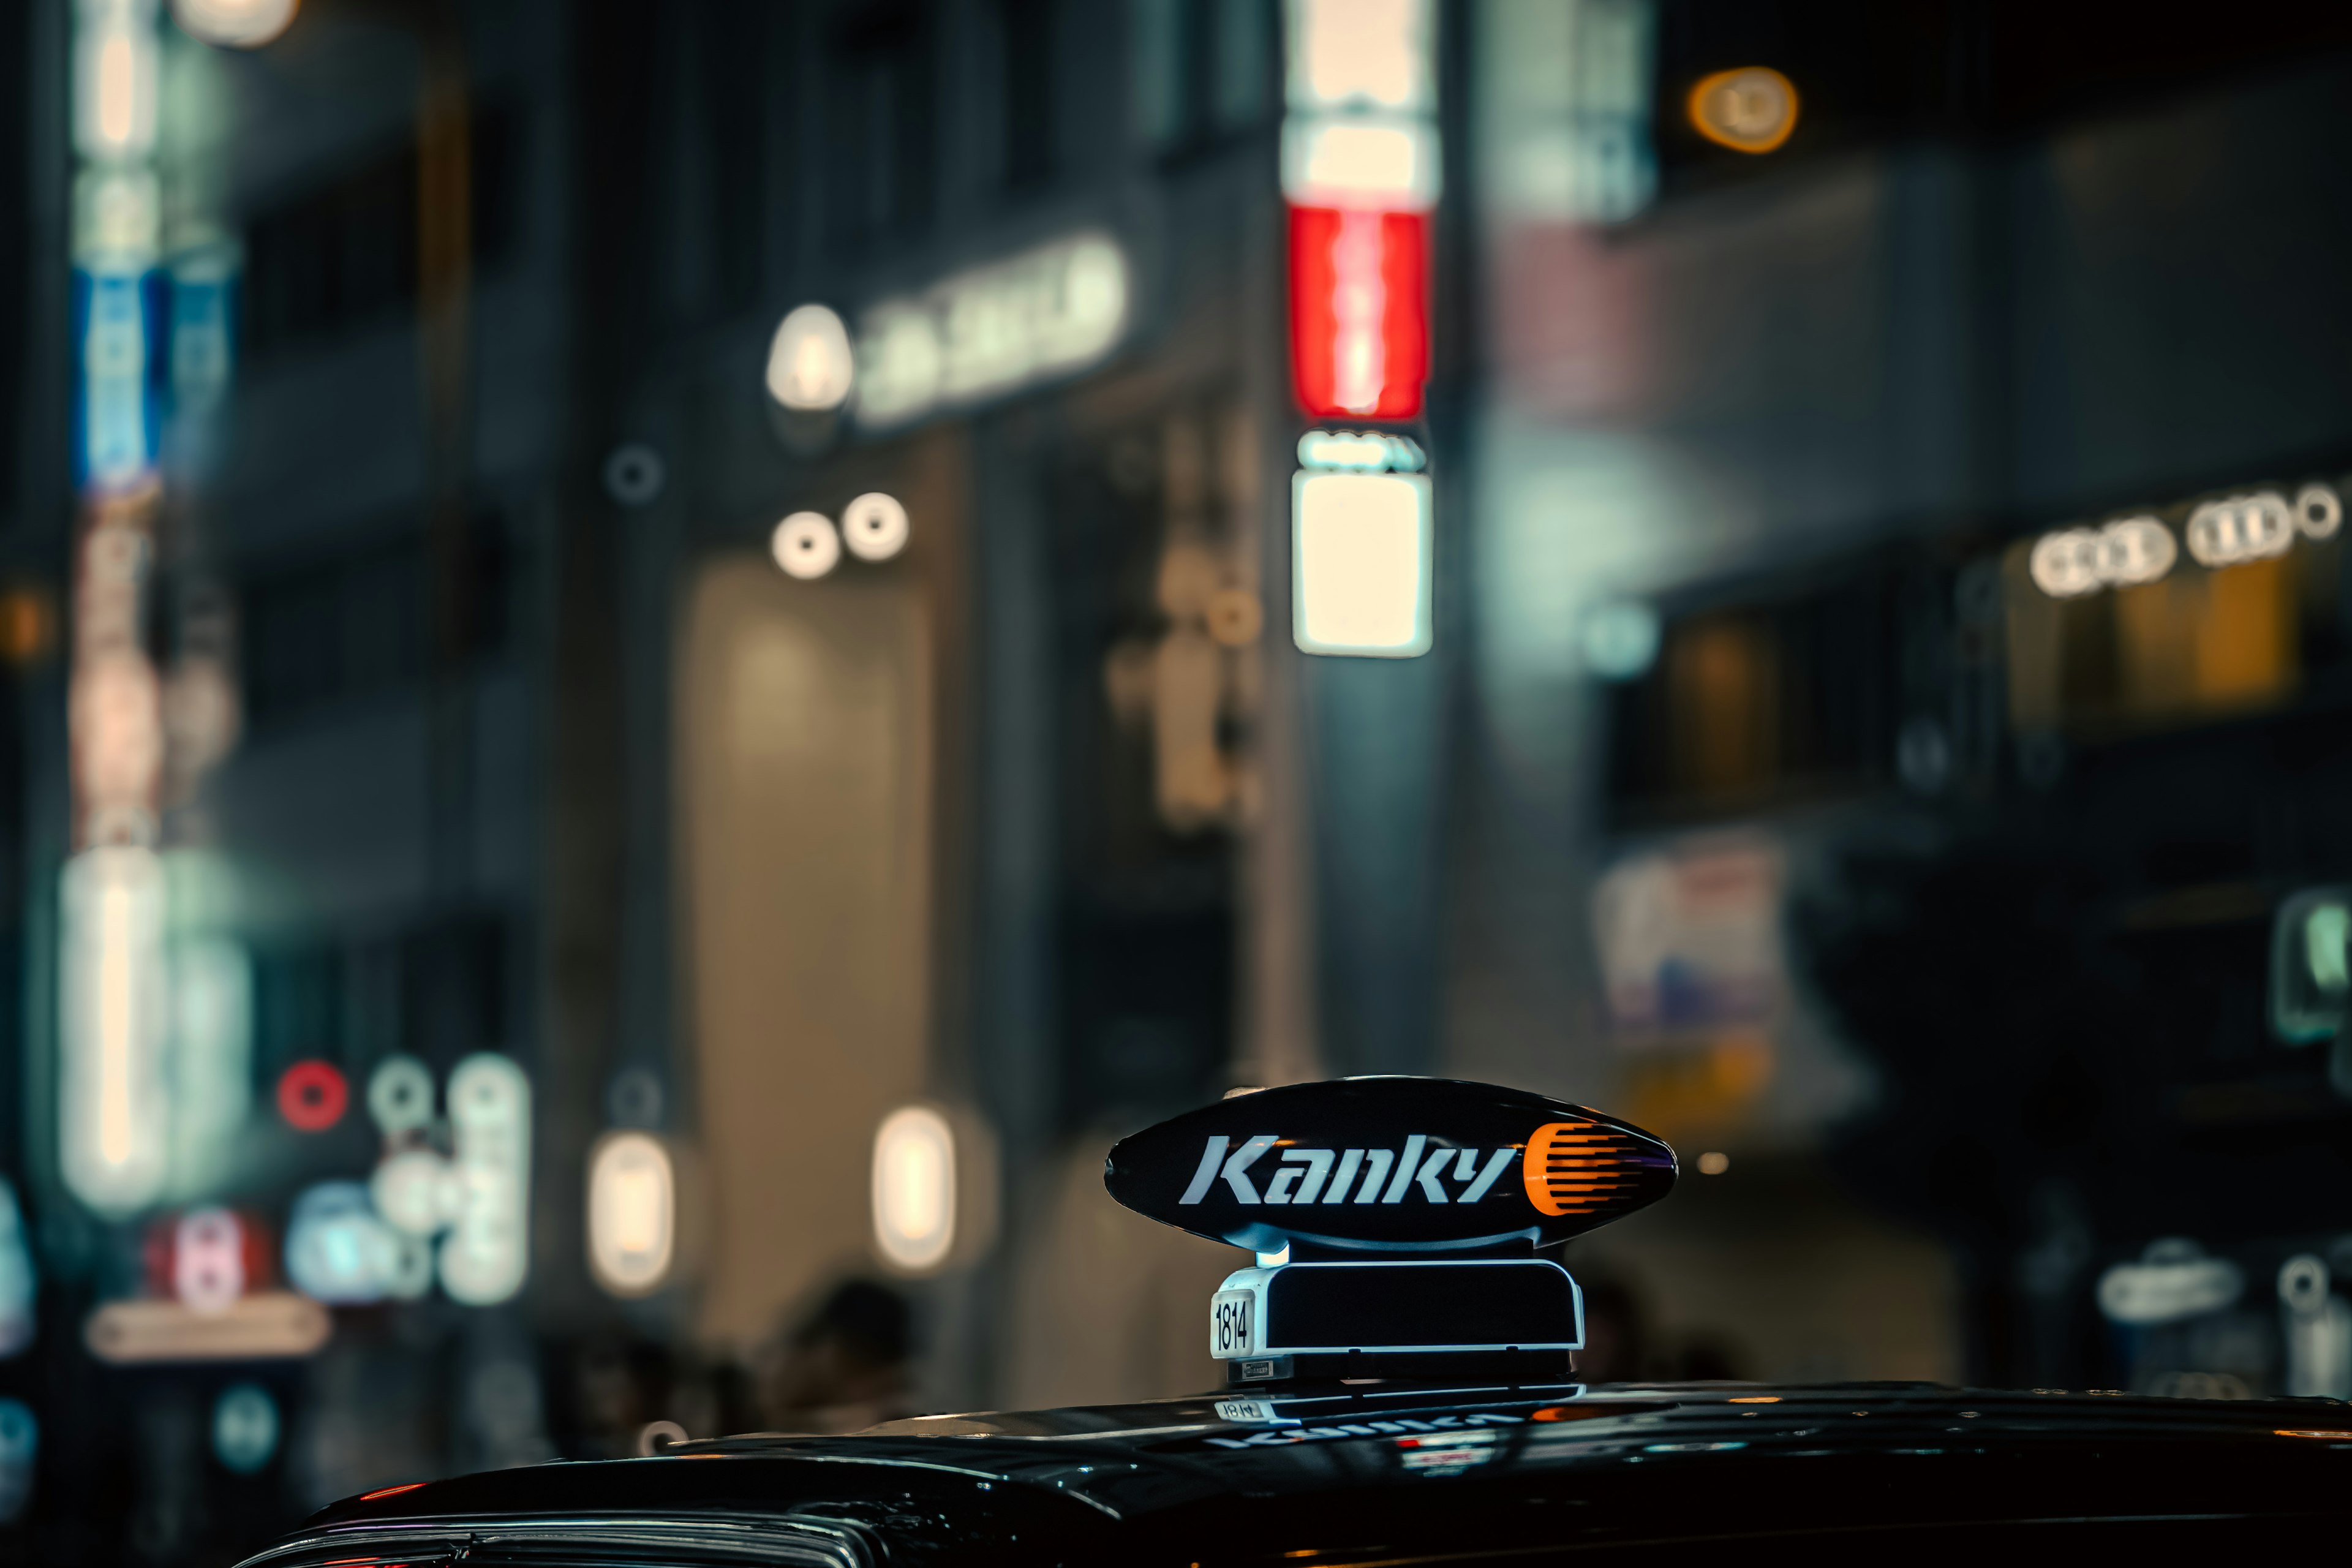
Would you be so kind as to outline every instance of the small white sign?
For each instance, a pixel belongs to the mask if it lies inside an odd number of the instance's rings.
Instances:
[[[1432,643],[1432,532],[1430,480],[1418,474],[1302,471],[1294,478],[1294,641],[1310,654],[1410,658],[1427,652]]]
[[[1259,1353],[1258,1333],[1260,1326],[1255,1293],[1249,1290],[1220,1290],[1212,1299],[1211,1354],[1217,1359],[1232,1359]]]

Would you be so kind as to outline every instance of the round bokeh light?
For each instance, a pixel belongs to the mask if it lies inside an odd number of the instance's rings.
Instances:
[[[771,540],[772,553],[780,568],[795,579],[813,581],[825,576],[837,564],[841,551],[840,539],[830,520],[817,512],[803,511],[790,514],[778,524]]]
[[[292,1127],[305,1132],[325,1131],[339,1123],[349,1104],[349,1088],[343,1074],[331,1064],[316,1058],[296,1062],[280,1077],[276,1098],[281,1116]]]
[[[218,47],[255,48],[273,41],[291,24],[298,8],[298,0],[172,0],[172,12],[182,28],[198,41]]]
[[[883,492],[871,492],[856,497],[844,510],[840,531],[850,551],[860,559],[872,563],[888,560],[901,552],[908,541],[911,527],[905,507],[895,498]]]

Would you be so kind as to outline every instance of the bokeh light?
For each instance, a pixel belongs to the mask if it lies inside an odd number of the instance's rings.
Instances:
[[[254,49],[273,41],[294,21],[299,0],[172,0],[173,15],[184,30],[201,42],[219,47]]]
[[[875,1243],[885,1261],[907,1272],[929,1272],[944,1263],[954,1243],[957,1218],[956,1148],[954,1133],[945,1116],[930,1106],[912,1105],[893,1111],[877,1129],[873,1150],[871,1193]]]

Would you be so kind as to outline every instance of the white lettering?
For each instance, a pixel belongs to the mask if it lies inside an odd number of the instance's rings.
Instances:
[[[1425,1135],[1416,1133],[1407,1136],[1402,1155],[1396,1167],[1394,1177],[1380,1201],[1386,1205],[1401,1203],[1415,1173],[1427,1140]]]
[[[1371,1150],[1366,1153],[1367,1167],[1361,1185],[1358,1189],[1354,1201],[1359,1205],[1380,1202],[1382,1183],[1396,1158],[1394,1152],[1387,1150]]]
[[[1518,1151],[1514,1147],[1507,1146],[1496,1150],[1489,1157],[1485,1168],[1464,1194],[1459,1201],[1465,1204],[1474,1204],[1481,1200],[1492,1189],[1502,1173],[1511,1163]],[[1465,1162],[1469,1152],[1465,1152]]]
[[[1202,1160],[1190,1184],[1180,1200],[1180,1205],[1196,1205],[1202,1200],[1213,1181],[1229,1146],[1229,1138],[1221,1134],[1212,1136],[1208,1139]]]
[[[1267,1190],[1265,1201],[1269,1204],[1295,1203],[1303,1205],[1314,1203],[1333,1163],[1332,1151],[1291,1149],[1283,1153],[1284,1168],[1277,1173]],[[1297,1185],[1297,1196],[1290,1195],[1295,1182]]]
[[[1230,1156],[1223,1168],[1222,1176],[1233,1189],[1237,1201],[1245,1205],[1256,1205],[1261,1202],[1260,1195],[1244,1174],[1251,1166],[1280,1140],[1278,1134],[1255,1135]]]
[[[1344,1202],[1349,1188],[1363,1162],[1363,1150],[1349,1149],[1341,1155],[1337,1176],[1321,1198],[1326,1205],[1337,1205]]]
[[[1425,1195],[1434,1204],[1447,1204],[1451,1200],[1440,1183],[1445,1166],[1454,1156],[1455,1151],[1442,1148],[1432,1152],[1421,1167],[1417,1179]]]

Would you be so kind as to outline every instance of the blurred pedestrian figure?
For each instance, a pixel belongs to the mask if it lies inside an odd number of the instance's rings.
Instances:
[[[771,1340],[759,1353],[755,1374],[762,1423],[771,1430],[814,1433],[844,1433],[912,1415],[912,1311],[900,1292],[871,1279],[853,1279],[836,1285],[803,1319]]]

